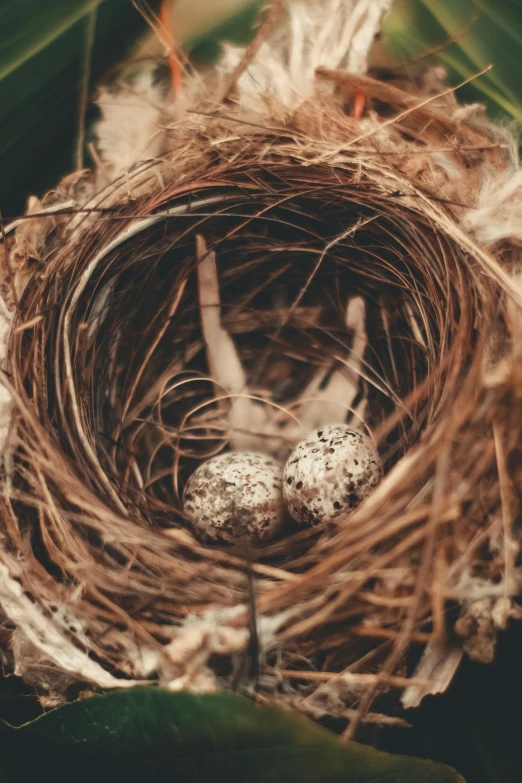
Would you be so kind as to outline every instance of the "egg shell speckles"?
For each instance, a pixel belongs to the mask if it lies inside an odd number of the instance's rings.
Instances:
[[[284,472],[283,491],[290,514],[299,524],[325,529],[331,526],[337,517],[353,509],[363,501],[380,481],[383,475],[382,464],[377,448],[369,437],[343,424],[324,426],[314,431],[298,444],[288,459]]]
[[[282,486],[283,466],[268,455],[251,452],[232,452],[217,456],[199,466],[187,483],[183,495],[184,510],[197,537],[206,542],[237,543],[259,543],[271,540],[281,531],[286,515]]]

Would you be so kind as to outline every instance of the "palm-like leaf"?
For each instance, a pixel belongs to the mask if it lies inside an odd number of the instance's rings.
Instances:
[[[130,0],[11,0],[0,5],[0,152],[0,207],[6,215],[21,210],[26,193],[49,189],[59,177],[73,167],[73,150],[76,137],[80,88],[87,47],[85,30],[93,8],[97,12],[92,61],[91,84],[110,65],[119,61],[140,35],[147,32],[146,22]],[[188,44],[196,59],[210,61],[218,56],[222,39],[244,44],[248,39],[262,0],[177,0],[171,5],[174,33]],[[148,0],[147,6],[152,13],[157,13],[160,0]]]
[[[0,61],[0,203],[4,212],[11,213],[20,207],[25,188],[37,189],[41,185],[48,187],[62,172],[72,168],[72,156],[78,113],[78,100],[86,49],[86,21],[93,8],[97,10],[96,32],[93,55],[93,76],[119,59],[144,27],[144,21],[128,0],[13,0],[0,4],[0,28],[1,32]]]
[[[392,10],[385,21],[384,31],[388,50],[396,62],[407,62],[430,53],[447,67],[450,80],[454,85],[480,72],[489,65],[493,65],[493,69],[466,86],[459,95],[462,100],[471,101],[478,100],[485,101],[492,116],[522,120],[522,60],[519,55],[522,38],[522,0],[396,0]]]

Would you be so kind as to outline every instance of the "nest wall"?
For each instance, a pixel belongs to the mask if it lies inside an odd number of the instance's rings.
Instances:
[[[481,661],[492,658],[497,630],[517,615],[519,448],[522,419],[519,362],[520,300],[512,278],[515,250],[505,242],[494,255],[462,230],[463,193],[475,191],[485,175],[508,166],[495,134],[473,118],[415,105],[397,88],[366,78],[365,90],[401,120],[393,124],[374,113],[364,133],[349,115],[347,92],[363,78],[322,72],[331,91],[274,123],[245,121],[244,115],[186,117],[169,128],[165,143],[172,148],[162,159],[142,162],[119,174],[96,196],[88,174],[64,182],[34,217],[17,226],[7,259],[11,281],[5,292],[13,313],[5,382],[14,406],[2,495],[0,571],[6,659],[54,702],[82,689],[126,687],[145,680],[198,691],[232,686],[238,660],[249,654],[252,635],[252,573],[261,664],[260,691],[310,709],[310,697],[335,684],[343,710],[362,695],[390,685],[409,689],[410,703],[427,690],[426,679],[441,667],[441,688],[465,650]],[[312,377],[340,372],[352,392],[335,417],[372,432],[384,460],[385,478],[372,495],[326,536],[288,525],[284,537],[251,553],[197,542],[186,523],[180,498],[186,479],[201,461],[233,444],[227,422],[236,397],[214,377],[201,324],[198,240],[216,255],[223,328],[231,335],[246,373],[249,401],[274,417],[278,456],[285,458],[306,408],[303,398]],[[360,302],[358,321],[347,321],[348,302]],[[37,254],[27,228],[38,234],[43,250]],[[65,188],[73,206],[63,206]]]

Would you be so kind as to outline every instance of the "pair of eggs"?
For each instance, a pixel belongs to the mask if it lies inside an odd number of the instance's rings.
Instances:
[[[255,544],[270,541],[280,534],[288,513],[301,525],[324,530],[335,524],[336,518],[353,509],[363,501],[382,478],[382,464],[376,447],[369,437],[344,425],[339,424],[321,427],[310,434],[296,446],[284,466],[268,455],[249,452],[231,452],[214,457],[201,465],[188,480],[183,496],[184,511],[198,538],[210,542]]]

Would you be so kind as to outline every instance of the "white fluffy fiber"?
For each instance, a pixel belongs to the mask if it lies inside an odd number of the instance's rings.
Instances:
[[[484,182],[474,207],[466,211],[461,221],[464,228],[470,233],[482,244],[491,247],[504,240],[517,240],[522,242],[522,169],[518,167],[514,170],[500,173],[495,177],[490,177]]]
[[[461,218],[461,226],[481,244],[487,247],[492,247],[505,240],[522,241],[522,169],[520,165],[519,150],[520,138],[513,128],[491,124],[483,115],[483,111],[479,113],[473,112],[474,106],[461,108],[464,119],[471,111],[470,121],[478,123],[478,129],[485,128],[494,139],[505,148],[506,166],[500,171],[484,169],[481,173],[481,185],[474,197],[472,206],[465,211]]]
[[[244,114],[267,115],[267,100],[290,111],[313,95],[317,88],[314,71],[320,66],[360,73],[366,73],[368,53],[385,13],[391,5],[391,0],[284,0],[286,19],[278,21],[273,31],[262,44],[256,56],[238,79],[234,95]],[[245,57],[245,48],[230,45],[225,47],[223,57],[212,73],[211,82],[199,73],[193,73],[185,79],[183,99],[177,103],[161,95],[161,88],[154,80],[154,63],[145,64],[130,85],[121,85],[117,91],[104,87],[99,90],[97,101],[103,115],[96,128],[98,153],[109,177],[126,170],[139,161],[159,157],[168,145],[167,128],[175,123],[184,109],[211,103],[220,93],[220,88]]]
[[[155,63],[148,62],[143,64],[130,84],[121,85],[117,90],[104,87],[99,89],[96,101],[102,113],[102,119],[96,124],[97,150],[102,162],[108,167],[106,174],[110,177],[119,172],[130,169],[136,162],[158,157],[165,152],[165,123],[162,116],[164,111],[161,87],[154,82]]]
[[[319,66],[359,73],[366,73],[368,52],[379,29],[383,15],[391,7],[391,0],[286,0],[287,22],[278,26],[276,30],[262,45],[256,57],[239,79],[237,86],[239,103],[246,108],[255,108],[256,101],[268,95],[290,109],[312,96],[316,89],[315,72]],[[218,68],[223,78],[234,70],[244,56],[244,50],[236,47],[227,47]]]

